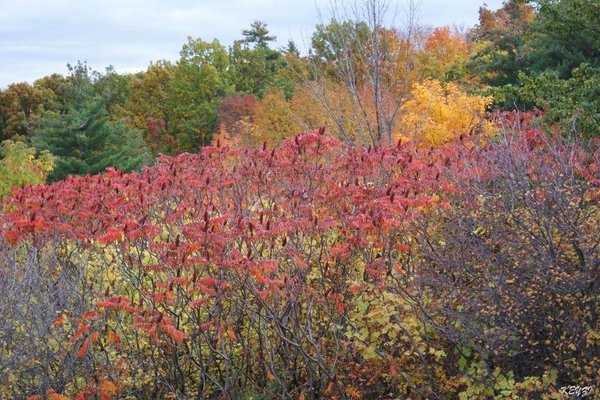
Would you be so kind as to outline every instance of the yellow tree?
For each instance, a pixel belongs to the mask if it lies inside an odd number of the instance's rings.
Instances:
[[[57,94],[53,92],[50,88],[45,87],[44,83],[49,81],[56,76],[51,76],[38,81],[33,85],[23,82],[9,85],[7,89],[0,92],[0,138],[5,139],[28,138],[31,134],[33,128],[45,110],[56,108],[56,101]]]
[[[491,124],[483,118],[486,108],[491,104],[492,98],[467,94],[454,83],[449,83],[443,86],[438,80],[428,79],[413,86],[411,99],[404,103],[401,109],[402,116],[400,124],[401,132],[396,134],[396,139],[406,138],[427,146],[439,146],[463,134],[471,133],[478,130],[487,133],[492,133]]]
[[[315,99],[310,88],[305,84],[301,84],[296,87],[292,98],[290,102],[292,113],[302,131],[308,131],[322,127],[325,127],[327,131],[332,133],[337,132],[335,121],[319,101]]]
[[[265,142],[270,146],[277,146],[284,138],[300,133],[302,129],[294,120],[290,104],[286,101],[283,90],[276,88],[266,91],[257,109],[254,120],[253,129],[249,129],[250,143],[251,146],[256,146]]]

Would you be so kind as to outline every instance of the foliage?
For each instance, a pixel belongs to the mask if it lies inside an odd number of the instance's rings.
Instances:
[[[424,54],[425,58],[423,68],[427,76],[431,78],[443,81],[455,80],[462,77],[465,73],[464,66],[469,54],[469,48],[464,37],[450,31],[448,27],[436,28],[428,37],[424,44]]]
[[[254,44],[256,48],[268,48],[268,43],[276,40],[276,36],[270,36],[269,31],[265,22],[256,20],[251,23],[251,28],[242,31],[244,38],[243,42],[247,44]]]
[[[453,140],[461,135],[470,134],[478,130],[489,134],[492,130],[491,124],[483,119],[486,109],[491,103],[492,98],[466,94],[455,84],[450,82],[444,86],[437,80],[426,80],[414,85],[411,99],[404,103],[401,109],[402,117],[400,125],[402,129],[398,138],[408,138],[426,146],[437,146]]]
[[[251,146],[257,146],[264,142],[269,146],[278,146],[282,140],[292,135],[299,130],[294,123],[292,112],[290,104],[286,101],[283,91],[279,90],[269,90],[265,95],[256,112],[255,118],[254,129],[251,133],[250,139]]]
[[[277,87],[284,90],[287,98],[291,97],[293,89],[293,82],[283,71],[286,66],[286,61],[281,52],[269,48],[269,42],[276,41],[276,36],[270,36],[266,23],[259,21],[254,21],[251,25],[251,29],[243,31],[244,39],[235,41],[230,51],[230,56],[233,69],[232,77],[236,91],[257,96],[261,99],[266,91]]]
[[[468,386],[460,398],[534,398],[548,391],[539,386],[564,382],[594,382],[598,375],[593,366],[597,363],[598,351],[597,329],[599,217],[598,198],[599,152],[589,153],[557,136],[551,140],[538,129],[525,126],[523,135],[506,134],[490,151],[479,153],[474,160],[465,153],[464,173],[452,173],[462,188],[446,209],[437,209],[438,217],[422,221],[423,259],[420,269],[424,299],[436,299],[436,302],[423,302],[433,323],[444,328],[444,336],[460,346],[456,355],[461,370],[467,372],[461,380]],[[516,389],[529,386],[531,391],[526,395]]]
[[[51,109],[55,107],[56,93],[40,84],[36,82],[33,86],[27,83],[10,84],[8,88],[0,93],[0,137],[4,139],[22,139],[27,140],[31,135],[36,122],[46,109]]]
[[[349,144],[374,145],[391,144],[399,109],[408,94],[411,85],[421,72],[416,69],[418,48],[414,33],[415,29],[416,7],[414,2],[409,2],[403,31],[386,27],[385,23],[389,17],[389,1],[369,0],[345,9],[342,3],[331,9],[331,20],[328,25],[320,24],[312,39],[311,57],[309,57],[309,77],[304,80],[305,86],[311,88],[313,94],[334,121],[340,138]],[[337,95],[348,100],[349,107],[338,108]],[[332,86],[338,89],[333,97],[328,89]],[[349,125],[355,128],[351,130],[345,130]]]
[[[7,140],[0,145],[0,154],[2,157],[0,160],[0,199],[11,193],[12,188],[19,187],[28,184],[37,184],[44,183],[49,172],[51,172],[54,166],[54,157],[48,152],[42,152],[36,159],[36,149],[29,147],[24,143]]]
[[[299,127],[300,131],[311,131],[319,128],[324,127],[329,134],[335,136],[339,130],[336,122],[342,123],[350,121],[335,120],[331,118],[331,115],[313,95],[311,88],[304,84],[298,85],[291,100],[290,105],[295,124]],[[332,84],[331,89],[333,89],[329,94],[332,96],[332,105],[337,92],[333,88],[336,87]],[[351,128],[343,127],[345,131],[350,132]],[[336,98],[341,101],[341,97]]]
[[[213,138],[213,144],[233,145],[236,146],[243,145],[250,148],[250,133],[254,128],[254,124],[255,116],[259,107],[259,100],[253,95],[244,95],[237,93],[226,97],[220,102],[218,110],[218,118],[220,130]]]
[[[34,129],[32,141],[36,148],[52,153],[56,158],[56,166],[49,176],[49,180],[59,180],[70,174],[82,175],[99,173],[109,166],[115,166],[124,170],[130,171],[150,162],[149,154],[139,132],[125,129],[120,123],[111,121],[106,107],[107,99],[94,93],[93,74],[84,63],[71,68],[71,73],[64,89],[64,97],[60,112],[46,111]]]
[[[597,270],[599,155],[558,141],[550,148],[536,130],[511,133],[502,140],[488,141],[476,135],[437,149],[423,149],[410,144],[375,148],[350,147],[316,132],[290,138],[277,148],[238,150],[227,147],[206,147],[199,153],[160,158],[160,163],[137,174],[112,170],[103,175],[70,178],[46,187],[25,187],[8,200],[3,214],[0,283],[9,288],[0,300],[0,308],[9,311],[2,323],[0,365],[0,391],[16,396],[42,395],[50,389],[68,396],[137,398],[190,397],[336,398],[340,399],[425,398],[531,397],[551,393],[558,384],[593,380],[598,341],[594,305],[598,295]],[[28,368],[27,357],[37,348],[22,329],[28,329],[49,344],[40,366],[48,361],[54,368]],[[6,279],[9,270],[44,283],[33,303],[19,290],[25,279]],[[15,351],[14,342],[32,343],[25,352]],[[53,287],[67,292],[45,295]]]
[[[180,52],[180,58],[174,70],[170,83],[170,92],[168,98],[168,106],[172,113],[170,123],[173,135],[178,142],[180,151],[197,151],[199,146],[209,144],[217,127],[217,105],[220,98],[231,92],[232,88],[229,76],[227,71],[230,65],[230,61],[227,51],[216,39],[211,42],[207,42],[200,39],[194,39],[190,37]]]
[[[598,309],[600,252],[600,151],[597,5],[591,0],[505,1],[499,10],[480,9],[479,25],[465,35],[443,28],[431,30],[415,26],[416,2],[409,2],[402,31],[386,26],[391,8],[388,0],[369,0],[352,6],[334,2],[329,22],[318,24],[307,57],[291,42],[282,50],[269,48],[274,39],[264,22],[255,21],[228,50],[217,41],[188,38],[176,63],[160,61],[138,74],[97,73],[78,63],[66,78],[55,74],[30,84],[13,84],[0,93],[0,135],[34,143],[4,141],[0,169],[0,254],[0,390],[2,397],[38,400],[142,398],[263,399],[560,399],[560,386],[597,384],[599,355]],[[488,111],[493,102],[496,106],[534,109],[530,112]],[[151,162],[149,150],[159,156],[157,165],[129,172]]]
[[[495,11],[491,11],[486,7],[481,7],[479,11],[479,24],[472,32],[472,40],[480,44],[475,47],[468,65],[471,73],[480,79],[485,84],[496,86],[516,83],[519,71],[523,68],[523,58],[520,53],[521,46],[524,40],[524,35],[535,16],[534,9],[527,1],[517,0],[509,0],[504,2],[501,8]]]
[[[600,136],[600,69],[584,65],[572,71],[572,77],[568,79],[560,79],[558,73],[549,71],[532,78],[522,74],[521,78],[522,88],[519,92],[520,96],[539,106],[545,113],[545,119],[551,124],[557,125],[561,131],[589,138]]]
[[[600,5],[597,1],[581,0],[564,0],[560,1],[544,0],[537,0],[538,12],[527,39],[524,44],[522,52],[527,61],[527,72],[531,75],[536,75],[546,71],[556,72],[560,78],[569,78],[574,70],[582,64],[587,64],[594,68],[600,67],[600,29],[598,29],[598,21],[600,17]]]
[[[171,93],[171,82],[175,69],[170,62],[160,62],[150,65],[144,73],[131,79],[128,84],[128,94],[123,113],[128,123],[129,128],[142,131],[146,142],[155,155],[160,153],[169,154],[176,153],[180,146],[172,127],[174,112],[170,99]]]

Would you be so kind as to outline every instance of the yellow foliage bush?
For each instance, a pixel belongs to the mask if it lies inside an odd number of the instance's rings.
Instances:
[[[6,140],[0,144],[0,199],[10,194],[12,189],[27,184],[37,184],[44,183],[49,172],[53,171],[54,165],[54,158],[49,152],[45,151],[40,154],[36,157],[36,152],[35,148],[29,147],[25,143]]]

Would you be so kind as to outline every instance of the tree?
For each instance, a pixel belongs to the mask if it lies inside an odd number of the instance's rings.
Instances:
[[[600,65],[600,32],[597,28],[600,7],[596,2],[584,0],[542,1],[534,2],[537,12],[533,19],[531,6],[517,2],[507,3],[503,8],[492,14],[495,18],[487,18],[497,22],[500,17],[511,15],[510,21],[530,21],[525,24],[503,24],[503,31],[507,37],[515,38],[505,60],[511,69],[510,80],[489,82],[496,84],[510,84],[503,87],[493,89],[497,103],[507,108],[519,107],[523,109],[539,108],[545,110],[545,121],[564,132],[582,134],[588,138],[598,135],[598,115],[597,92],[594,88],[597,80],[597,70]],[[514,76],[518,73],[519,80],[514,81]],[[497,74],[495,66],[493,74]]]
[[[172,73],[166,102],[168,108],[172,113],[169,122],[169,130],[178,142],[180,151],[197,151],[199,146],[210,144],[213,134],[217,129],[217,108],[219,100],[233,90],[230,80],[230,61],[227,51],[216,39],[211,42],[207,42],[200,39],[194,39],[190,37],[180,52],[180,58]]]
[[[150,65],[144,73],[134,77],[130,81],[127,89],[129,94],[126,101],[123,114],[130,129],[137,129],[143,132],[145,141],[155,155],[160,153],[167,154],[173,154],[178,152],[180,145],[173,130],[172,123],[174,116],[174,104],[170,101],[171,91],[171,83],[175,68],[169,61],[161,61]]]
[[[119,120],[123,118],[125,104],[130,94],[128,89],[129,87],[129,83],[132,79],[132,75],[128,74],[118,74],[112,65],[106,68],[104,73],[98,74],[94,82],[94,89],[96,94],[106,99],[106,109],[112,119]]]
[[[296,44],[293,40],[288,40],[286,47],[283,49],[283,53],[291,55],[295,57],[300,57],[300,52]]]
[[[456,33],[451,32],[448,27],[436,28],[427,38],[424,44],[424,55],[423,68],[426,75],[431,78],[443,81],[455,80],[463,77],[466,73],[464,70],[464,65],[469,55],[469,48],[464,37]]]
[[[70,72],[64,89],[65,93],[60,112],[46,111],[33,131],[32,143],[40,150],[46,150],[56,156],[56,166],[49,176],[52,181],[61,179],[71,174],[77,175],[94,174],[104,171],[108,167],[116,167],[123,170],[130,171],[150,162],[151,158],[139,131],[125,129],[121,123],[112,121],[106,107],[108,99],[94,93],[94,74],[84,63],[69,67]]]
[[[600,5],[597,1],[583,0],[565,0],[559,1],[541,0],[535,2],[539,10],[521,51],[523,57],[527,64],[526,72],[533,76],[548,70],[555,71],[560,78],[570,78],[573,70],[582,64],[586,64],[593,68],[600,67],[600,30],[597,25],[600,18]]]
[[[331,114],[339,130],[339,136],[348,143],[353,142],[356,136],[359,143],[391,143],[395,124],[401,104],[408,92],[414,76],[415,54],[415,23],[417,8],[415,2],[408,1],[404,30],[400,32],[393,29],[384,28],[390,5],[390,1],[366,0],[351,7],[331,10],[331,23],[327,26],[319,25],[313,38],[311,72],[311,81],[307,83],[312,89],[315,96]],[[348,113],[339,114],[326,95],[328,82],[332,78],[339,82],[352,100],[352,107]],[[352,119],[357,129],[357,134],[346,131],[342,120]]]
[[[244,38],[236,41],[230,49],[230,56],[233,69],[232,76],[236,91],[247,94],[252,94],[260,98],[271,88],[278,87],[284,90],[289,99],[293,90],[293,82],[285,75],[284,70],[287,66],[285,58],[280,52],[269,47],[269,42],[275,41],[275,36],[270,36],[266,23],[256,21],[251,24],[251,29],[243,31]]]
[[[598,282],[599,210],[595,204],[599,192],[590,186],[600,181],[599,152],[593,149],[589,152],[559,136],[548,138],[538,129],[525,125],[507,130],[494,144],[488,145],[474,159],[466,155],[470,151],[465,147],[462,172],[451,172],[454,182],[460,183],[454,199],[421,227],[423,258],[418,267],[422,284],[419,288],[440,301],[421,303],[432,305],[425,318],[431,317],[438,326],[445,326],[444,335],[459,344],[457,359],[459,367],[467,373],[462,380],[466,398],[503,398],[508,395],[523,398],[543,397],[543,379],[531,379],[528,395],[515,395],[519,387],[524,390],[527,377],[541,376],[568,386],[570,382],[591,379],[597,348],[589,338],[598,322]],[[556,317],[573,313],[578,317]],[[494,394],[495,387],[504,394]]]
[[[45,151],[40,154],[36,157],[36,149],[28,146],[22,142],[7,140],[0,145],[0,184],[0,199],[11,193],[12,188],[19,187],[28,184],[37,184],[44,183],[49,172],[53,171],[54,163],[54,158],[49,152]]]
[[[279,89],[272,89],[266,92],[257,109],[254,119],[254,128],[251,132],[250,139],[250,146],[255,147],[265,143],[270,147],[277,146],[286,138],[300,133],[300,129],[294,122],[292,111],[290,105],[286,100],[283,91]]]
[[[486,108],[491,104],[492,98],[473,95],[469,95],[461,90],[456,84],[451,82],[444,86],[437,80],[425,80],[424,82],[415,84],[411,93],[411,99],[405,102],[402,107],[402,116],[400,124],[399,138],[408,138],[426,146],[439,146],[455,139],[462,135],[470,134],[476,131],[481,131],[488,134],[492,132],[491,124],[484,119]]]
[[[29,140],[31,133],[36,122],[46,109],[53,109],[56,97],[54,93],[36,82],[33,86],[27,83],[18,83],[9,85],[8,88],[0,93],[0,138],[9,139],[17,138]]]
[[[257,111],[260,107],[259,100],[253,95],[245,95],[238,93],[227,96],[220,101],[218,109],[218,113],[219,133],[213,137],[213,144],[219,143],[225,145],[231,144],[234,145],[244,145],[250,148],[250,133],[254,128],[254,123]]]
[[[519,95],[544,111],[544,119],[549,125],[553,125],[555,129],[570,136],[587,138],[600,137],[600,68],[592,68],[585,64],[571,71],[571,77],[567,79],[560,79],[558,71],[549,70],[534,77],[533,78],[521,73],[520,80],[522,87],[519,91]]]
[[[534,19],[535,15],[534,8],[525,1],[521,0],[510,0],[503,3],[502,7],[494,12],[485,7],[481,7],[479,11],[479,24],[471,33],[471,40],[475,41],[478,45],[474,47],[474,52],[468,64],[471,73],[480,78],[483,84],[498,86],[517,83],[518,73],[524,66],[524,58],[519,51],[524,40],[526,31]]]
[[[262,21],[256,20],[251,23],[251,28],[243,30],[242,33],[244,37],[243,43],[248,44],[254,44],[256,48],[268,48],[268,43],[276,40],[276,36],[270,36],[267,24]]]
[[[311,88],[301,83],[295,90],[290,103],[292,114],[296,124],[302,132],[312,131],[319,128],[324,127],[327,133],[333,135],[337,134],[338,128],[330,114],[314,96]],[[340,92],[336,92],[333,85],[331,95],[334,96]],[[352,129],[348,127],[345,130],[349,131]]]

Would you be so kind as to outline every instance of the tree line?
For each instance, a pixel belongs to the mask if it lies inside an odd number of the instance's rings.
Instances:
[[[51,153],[54,167],[47,177],[51,182],[73,175],[95,174],[112,165],[128,172],[153,163],[156,155],[198,151],[201,146],[217,143],[250,147],[263,144],[277,145],[283,138],[322,126],[348,144],[361,145],[393,144],[399,140],[414,140],[437,145],[465,132],[488,129],[485,113],[493,109],[543,110],[545,126],[590,138],[600,134],[598,95],[600,33],[597,29],[598,5],[587,0],[537,1],[508,0],[497,10],[480,7],[478,25],[467,31],[418,26],[414,3],[409,2],[402,27],[385,25],[390,9],[388,2],[369,0],[356,9],[331,9],[329,19],[318,24],[311,38],[308,54],[301,55],[293,40],[281,49],[272,48],[275,40],[264,22],[254,21],[228,49],[217,40],[190,39],[182,46],[179,61],[153,61],[143,73],[119,74],[110,67],[103,73],[91,70],[85,63],[70,64],[67,76],[54,74],[30,83],[13,83],[0,93],[0,138],[35,148],[34,154]],[[22,179],[22,183],[44,180],[46,171],[37,167]]]

